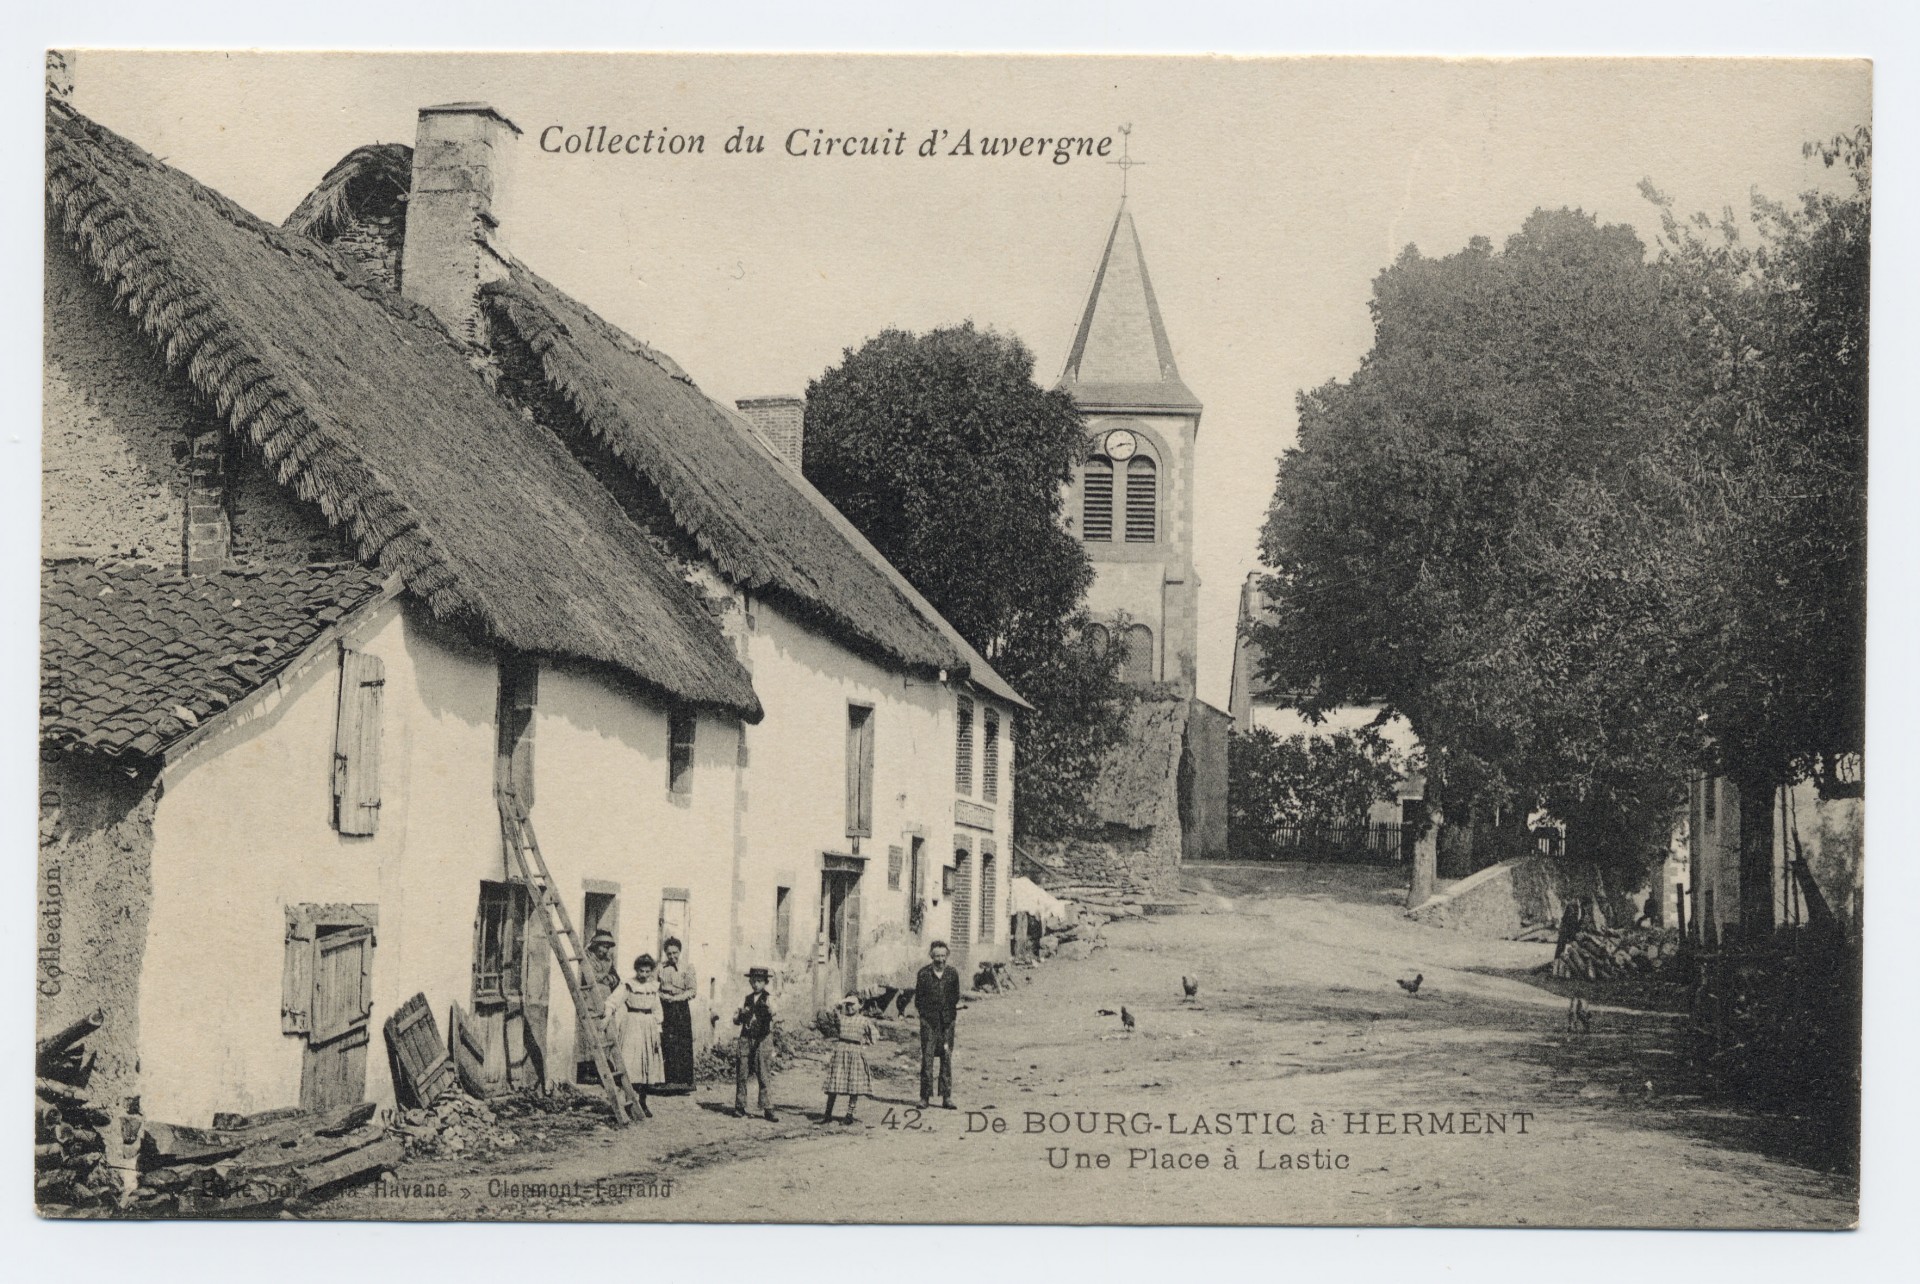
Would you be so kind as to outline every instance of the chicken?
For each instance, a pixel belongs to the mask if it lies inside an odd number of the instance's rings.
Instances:
[[[1184,994],[1187,999],[1194,999],[1197,995],[1199,984],[1197,980],[1189,976],[1182,976],[1181,983]]]
[[[1135,1027],[1135,1020],[1133,1016],[1124,1005],[1120,1008],[1120,1015],[1124,1029],[1128,1032],[1134,1031]]]
[[[1405,991],[1408,995],[1417,997],[1417,994],[1424,979],[1423,974],[1417,973],[1411,981],[1404,979],[1396,979],[1396,984]]]
[[[1114,1016],[1119,1015],[1117,1011],[1113,1009],[1102,1008],[1097,1010],[1097,1015],[1104,1016]]]

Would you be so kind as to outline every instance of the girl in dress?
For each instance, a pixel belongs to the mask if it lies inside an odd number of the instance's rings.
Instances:
[[[869,1068],[863,1045],[875,1043],[875,1029],[872,1022],[861,1014],[859,1000],[854,994],[847,994],[836,1011],[836,1040],[824,1087],[826,1098],[825,1112],[818,1122],[825,1124],[834,1118],[837,1096],[847,1096],[847,1113],[843,1123],[855,1123],[854,1107],[859,1095],[871,1095],[872,1088]]]
[[[643,1116],[652,1117],[646,1101],[649,1088],[663,1083],[665,1078],[661,1042],[661,1003],[659,983],[655,976],[655,961],[652,956],[643,954],[634,960],[634,977],[613,991],[607,1000],[604,1011],[609,1036],[620,1048],[629,1083],[635,1090]]]

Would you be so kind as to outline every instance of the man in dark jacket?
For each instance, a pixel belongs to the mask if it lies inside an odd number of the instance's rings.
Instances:
[[[952,1055],[960,990],[958,973],[946,964],[950,950],[944,941],[935,941],[930,948],[931,963],[919,970],[915,987],[915,1004],[920,1020],[921,1045],[920,1104],[923,1108],[930,1106],[935,1081],[934,1062],[938,1061],[938,1083],[943,1108],[955,1109],[952,1094]]]

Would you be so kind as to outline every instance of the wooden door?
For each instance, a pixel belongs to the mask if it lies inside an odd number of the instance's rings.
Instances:
[[[301,1107],[318,1110],[357,1103],[364,1097],[371,1008],[370,976],[374,932],[367,927],[320,928],[313,943],[311,1023],[302,1066]]]

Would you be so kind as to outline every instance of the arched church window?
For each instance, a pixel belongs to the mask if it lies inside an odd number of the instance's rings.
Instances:
[[[1153,680],[1154,664],[1153,646],[1154,642],[1152,630],[1144,624],[1136,624],[1129,627],[1126,632],[1127,654],[1122,677],[1126,682],[1145,685]]]
[[[1114,464],[1106,458],[1097,457],[1086,460],[1083,470],[1081,534],[1084,541],[1091,542],[1111,542],[1113,538],[1114,518]]]
[[[1144,456],[1136,456],[1128,461],[1125,500],[1125,541],[1131,543],[1153,543],[1157,537],[1157,469],[1153,460]]]
[[[1087,626],[1083,636],[1085,645],[1090,655],[1096,658],[1108,656],[1111,646],[1111,633],[1106,625],[1094,623]]]

